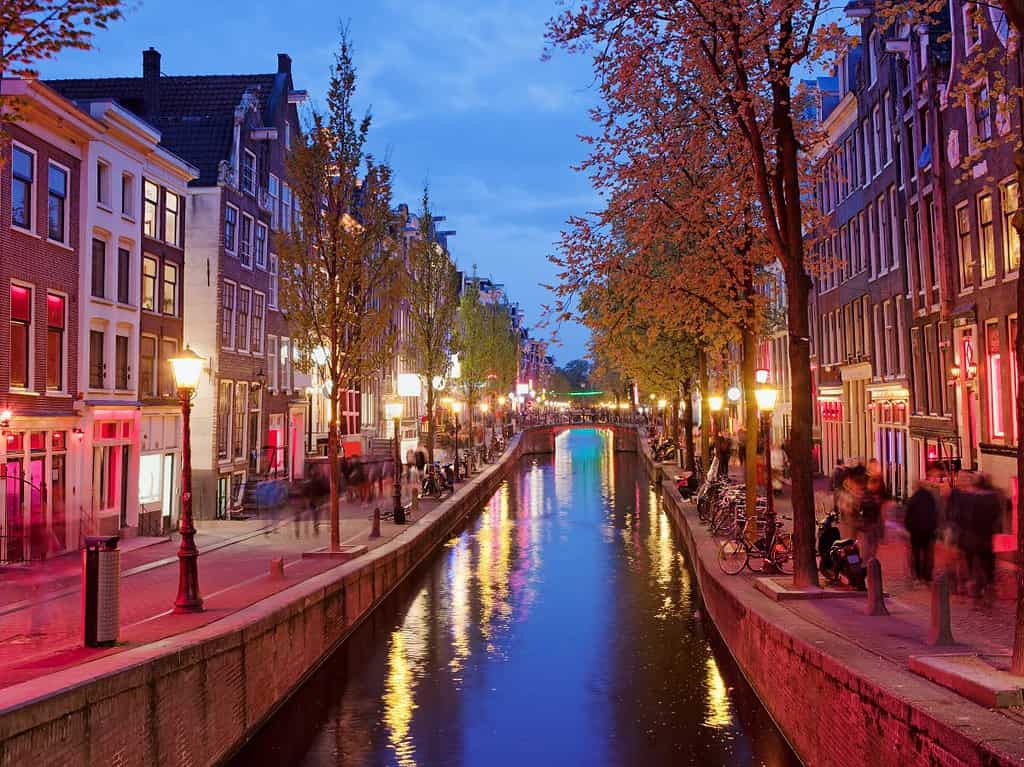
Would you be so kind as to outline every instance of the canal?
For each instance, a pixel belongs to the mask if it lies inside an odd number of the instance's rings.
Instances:
[[[422,767],[518,765],[795,765],[799,764],[702,614],[701,596],[670,522],[633,454],[614,454],[610,431],[580,430],[560,433],[554,455],[526,457],[475,517],[372,615],[238,754],[232,765],[418,765]]]

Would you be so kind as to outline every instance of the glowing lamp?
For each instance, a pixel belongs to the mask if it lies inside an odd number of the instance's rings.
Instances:
[[[760,387],[755,390],[755,396],[759,410],[763,412],[771,412],[774,408],[778,393],[777,389],[770,387]]]
[[[626,410],[630,407],[628,403],[620,403],[619,407],[621,411],[622,410]]]
[[[434,376],[432,380],[432,385],[434,390],[440,390],[444,389],[445,385],[445,379],[441,376]]]
[[[400,400],[393,400],[385,403],[385,414],[387,419],[399,419],[402,417],[404,409],[403,404]]]
[[[0,414],[0,428],[9,428],[13,415],[11,409],[4,409]]]
[[[421,383],[419,375],[412,373],[400,373],[397,378],[397,389],[399,396],[406,397],[419,397],[421,393]]]
[[[740,389],[735,386],[731,386],[727,391],[727,397],[730,402],[736,402],[740,399],[741,393]]]
[[[499,396],[497,400],[499,406],[503,406],[506,404],[507,400],[505,396]]]
[[[955,380],[959,380],[961,375],[961,369],[959,365],[954,363],[951,367],[949,372],[950,374],[950,378]]]
[[[708,402],[709,408],[712,413],[717,413],[721,411],[723,407],[723,398],[718,395],[713,395],[708,397]]]
[[[766,369],[757,369],[755,372],[755,380],[757,384],[766,384],[769,379],[769,371]]]
[[[457,415],[461,413],[463,409],[463,405],[461,401],[453,401],[452,405],[451,405],[453,413]]]
[[[971,380],[975,379],[977,375],[977,364],[972,363],[967,366],[967,378]]]
[[[484,402],[480,404],[479,408],[480,412],[485,413],[489,412],[489,407],[488,403]]]
[[[664,399],[659,399],[657,403],[659,409],[663,409],[667,406],[667,401]]]
[[[528,394],[530,390],[528,383],[517,383],[516,388],[516,394],[520,396],[524,396]]]
[[[193,352],[187,345],[182,352],[169,360],[172,366],[177,389],[191,394],[197,389],[203,365],[204,359]]]

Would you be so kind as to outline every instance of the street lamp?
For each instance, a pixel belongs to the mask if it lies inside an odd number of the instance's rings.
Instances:
[[[741,390],[736,386],[731,386],[727,391],[727,397],[730,403],[736,403],[740,398],[741,394]]]
[[[179,568],[179,585],[174,607],[175,614],[199,612],[203,610],[203,601],[199,593],[197,560],[198,550],[195,544],[195,531],[192,509],[192,481],[190,425],[191,402],[198,386],[204,360],[187,346],[182,352],[169,360],[172,367],[178,395],[182,408],[182,427],[183,431],[181,476],[182,480],[181,515],[179,524],[180,544],[178,552]]]
[[[765,468],[766,474],[766,513],[768,524],[773,523],[775,515],[774,508],[774,495],[772,477],[771,450],[771,425],[773,412],[778,393],[777,389],[767,386],[759,386],[755,391],[755,397],[761,418],[764,435]]]
[[[452,410],[455,424],[454,445],[454,473],[456,482],[459,478],[459,430],[462,410],[463,406],[461,402],[456,400],[452,404]]]
[[[719,395],[712,395],[708,397],[708,404],[711,415],[711,427],[713,436],[717,436],[718,426],[718,414],[722,411],[724,402],[723,397]]]
[[[403,402],[399,397],[385,403],[385,416],[394,421],[394,476],[393,499],[393,508],[394,524],[399,525],[406,524],[405,513],[401,498],[401,478],[400,433],[400,426],[403,413]]]

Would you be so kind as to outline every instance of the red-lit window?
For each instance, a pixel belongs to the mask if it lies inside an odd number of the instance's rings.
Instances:
[[[66,432],[60,431],[52,433],[51,437],[52,451],[64,451],[66,448]]]
[[[1010,372],[1011,392],[1011,409],[1012,415],[1011,420],[1013,427],[1014,441],[1019,437],[1019,426],[1017,414],[1017,401],[1019,384],[1017,370],[1018,370],[1017,351],[1017,317],[1010,317],[1008,321],[1009,339]]]
[[[12,284],[10,290],[11,305],[10,314],[10,387],[15,388],[30,388],[30,334],[32,314],[32,288]]]
[[[59,391],[64,390],[64,338],[66,318],[64,297],[50,293],[47,297],[47,389]]]
[[[44,452],[46,449],[46,433],[41,431],[33,431],[30,435],[30,450],[34,452]]]
[[[1002,384],[1002,359],[998,321],[986,324],[987,366],[988,378],[987,382],[991,432],[993,437],[1004,437],[1004,414]]]

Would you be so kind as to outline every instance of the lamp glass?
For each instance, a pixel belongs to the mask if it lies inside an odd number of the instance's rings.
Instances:
[[[665,408],[667,404],[667,400],[663,399],[659,399],[657,403],[659,409],[663,409]]]
[[[755,396],[759,410],[766,412],[774,409],[778,393],[776,389],[769,387],[759,387],[755,392]]]
[[[419,375],[412,373],[400,373],[397,378],[397,390],[399,395],[403,397],[418,397],[421,393],[421,381]]]
[[[727,397],[730,402],[736,402],[740,399],[741,393],[740,389],[735,386],[731,386],[727,391]]]
[[[497,400],[499,406],[504,406],[506,403],[506,397],[504,396],[499,396]]]
[[[387,419],[397,419],[402,417],[404,408],[402,402],[398,400],[394,401],[385,402],[385,414]]]
[[[714,413],[720,412],[723,407],[723,398],[718,395],[713,395],[708,397],[708,401],[709,409]]]
[[[488,403],[484,402],[480,404],[479,408],[482,413],[486,413],[489,411],[489,407]]]
[[[769,371],[766,369],[759,369],[755,371],[755,379],[756,383],[760,384],[764,384],[768,382],[769,376]]]
[[[461,401],[454,401],[452,404],[452,409],[455,414],[460,414],[463,409],[463,405]]]
[[[204,360],[193,352],[190,347],[186,347],[181,353],[169,360],[172,366],[177,389],[195,391],[198,385]]]

